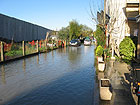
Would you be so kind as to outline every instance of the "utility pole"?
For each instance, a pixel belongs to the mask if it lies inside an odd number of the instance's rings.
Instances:
[[[106,45],[108,41],[108,40],[106,36],[107,36],[107,32],[106,27],[107,29],[106,24],[106,0],[104,0],[104,13],[103,22],[105,30],[105,37],[106,41],[105,46],[106,49]]]
[[[138,38],[137,51],[137,59],[140,59],[140,21],[139,23],[139,27]],[[140,14],[140,0],[139,1],[139,16]]]
[[[104,0],[104,12],[103,23],[105,27],[106,17],[106,0]]]

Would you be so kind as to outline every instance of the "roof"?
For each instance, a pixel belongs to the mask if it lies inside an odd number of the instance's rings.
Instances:
[[[46,33],[51,31],[51,30],[41,26],[27,22],[11,17],[1,14],[0,15],[0,38],[3,42],[5,40],[10,40],[10,41],[12,40],[16,42],[19,42],[24,40],[25,41],[39,40],[47,38],[46,37]]]

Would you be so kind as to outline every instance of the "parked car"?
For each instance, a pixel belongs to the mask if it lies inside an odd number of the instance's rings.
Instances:
[[[84,45],[91,45],[91,40],[89,39],[85,39],[84,41]]]
[[[81,44],[80,40],[76,39],[74,39],[69,42],[70,46],[80,46]]]

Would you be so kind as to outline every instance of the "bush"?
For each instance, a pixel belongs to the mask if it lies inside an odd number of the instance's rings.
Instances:
[[[105,49],[104,50],[104,54],[107,56],[105,57],[110,57],[111,55],[110,50],[111,49],[107,48]]]
[[[103,52],[103,47],[99,45],[96,50],[96,56],[102,56]]]
[[[106,41],[106,39],[104,31],[101,27],[97,26],[97,30],[95,32],[94,37],[96,38],[97,42],[97,46],[102,45],[100,46],[105,47]]]
[[[22,50],[12,50],[7,52],[4,54],[7,56],[15,56],[22,55]]]
[[[128,62],[132,60],[132,58],[136,57],[135,56],[135,51],[136,49],[135,45],[131,39],[132,38],[127,37],[125,38],[124,38],[122,42],[121,42],[119,46],[121,58],[126,62]]]
[[[47,49],[45,47],[41,47],[41,49],[39,46],[39,51],[45,51]]]

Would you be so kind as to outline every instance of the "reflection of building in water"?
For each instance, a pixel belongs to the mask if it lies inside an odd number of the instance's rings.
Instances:
[[[23,65],[22,65],[24,73],[26,73],[26,62],[24,58],[23,61]]]
[[[2,83],[5,84],[6,84],[5,73],[5,69],[3,64],[1,67],[1,75]]]

